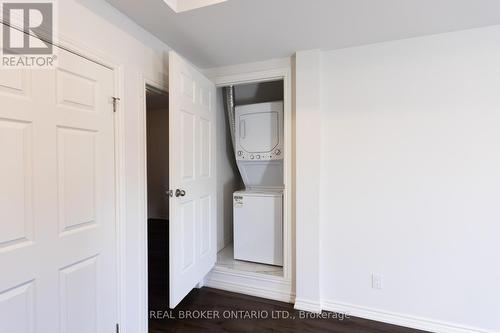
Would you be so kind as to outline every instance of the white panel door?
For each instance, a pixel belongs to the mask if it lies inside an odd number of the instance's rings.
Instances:
[[[117,316],[115,238],[114,167],[113,113],[111,99],[113,92],[113,71],[68,52],[58,50],[58,68],[47,70],[24,70],[16,69],[0,70],[0,323],[0,332],[19,333],[49,332],[74,333],[114,332]]]
[[[170,200],[169,250],[170,280],[170,307],[174,308],[213,267],[216,260],[216,206],[215,138],[215,85],[192,66],[175,53],[169,52],[169,83],[170,151],[170,181],[173,194]]]

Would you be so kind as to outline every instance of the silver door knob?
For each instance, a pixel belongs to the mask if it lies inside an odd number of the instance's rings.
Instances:
[[[185,190],[176,189],[175,194],[176,197],[182,197],[186,195],[186,194]]]

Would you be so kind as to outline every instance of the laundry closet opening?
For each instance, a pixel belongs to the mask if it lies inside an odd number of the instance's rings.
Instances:
[[[168,308],[169,294],[169,169],[169,103],[168,94],[151,87],[147,86],[146,91],[146,130],[147,164],[147,206],[148,264],[148,303],[150,311]]]
[[[218,217],[217,238],[218,253],[216,266],[220,269],[234,270],[283,277],[284,252],[283,232],[284,228],[283,209],[283,195],[285,187],[284,164],[284,80],[240,84],[217,88],[217,118],[219,130],[217,134]]]

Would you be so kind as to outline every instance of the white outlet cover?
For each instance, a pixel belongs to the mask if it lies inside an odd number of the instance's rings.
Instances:
[[[374,289],[381,290],[383,287],[383,279],[382,275],[378,274],[372,274],[372,289]]]

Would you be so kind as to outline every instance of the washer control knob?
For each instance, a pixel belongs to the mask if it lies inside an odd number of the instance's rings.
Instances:
[[[256,158],[259,159],[262,157],[260,155],[256,155]]]
[[[254,155],[250,155],[250,159],[254,160],[252,159],[254,159]]]
[[[276,149],[275,153],[276,155],[280,155],[281,153],[280,149]]]
[[[243,154],[244,153],[240,150],[239,152],[238,150],[238,156],[242,156]]]

